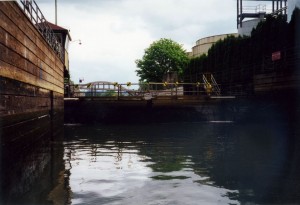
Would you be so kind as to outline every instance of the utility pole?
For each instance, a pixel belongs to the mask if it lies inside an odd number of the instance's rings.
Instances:
[[[55,23],[57,26],[57,0],[55,0]]]

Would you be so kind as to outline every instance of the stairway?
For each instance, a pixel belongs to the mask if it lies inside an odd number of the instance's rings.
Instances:
[[[221,91],[220,88],[215,79],[213,76],[213,74],[209,73],[205,73],[204,75],[203,73],[202,79],[203,77],[204,87],[205,89],[209,95],[212,94],[219,96],[221,95]]]

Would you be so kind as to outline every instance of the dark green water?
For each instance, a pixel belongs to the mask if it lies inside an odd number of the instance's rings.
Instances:
[[[299,145],[295,137],[299,135],[298,127],[287,123],[254,123],[240,124],[233,122],[218,122],[214,122],[149,124],[105,125],[101,124],[93,125],[65,124],[64,153],[64,162],[68,193],[70,197],[69,201],[74,204],[180,204],[209,204],[300,204],[300,188]]]
[[[161,123],[169,118],[173,113],[152,109],[156,117],[163,114],[169,114],[166,119],[162,117],[160,123],[146,122],[134,122],[106,124],[101,123],[79,124],[68,124],[62,125],[62,122],[45,123],[45,127],[51,127],[47,135],[38,134],[19,141],[16,147],[16,141],[12,146],[2,143],[0,170],[1,176],[1,197],[0,204],[15,205],[51,205],[74,204],[137,205],[159,205],[238,204],[300,204],[300,144],[299,107],[287,103],[259,102],[261,101],[231,105],[221,104],[215,109],[200,109],[192,112],[188,109],[179,111],[181,118],[177,116],[177,122]],[[27,126],[22,126],[9,131],[15,136],[23,137],[23,133],[30,135],[32,128]],[[41,122],[31,125],[36,128],[41,127]],[[196,122],[195,111],[198,116],[203,116]],[[63,128],[64,132],[58,132]]]

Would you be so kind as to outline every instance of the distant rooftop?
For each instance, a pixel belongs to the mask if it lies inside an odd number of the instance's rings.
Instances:
[[[57,25],[54,24],[48,21],[45,22],[48,23],[48,24],[52,30],[56,30],[67,31],[68,33],[68,29],[66,29]]]

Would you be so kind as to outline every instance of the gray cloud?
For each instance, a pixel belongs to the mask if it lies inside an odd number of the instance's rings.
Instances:
[[[190,50],[196,41],[200,38],[212,35],[235,32],[236,30],[236,0],[209,0],[141,0],[58,0],[58,19],[59,25],[71,30],[72,39],[81,39],[83,44],[80,46],[74,44],[70,46],[71,74],[75,81],[80,77],[84,77],[86,81],[105,80],[124,82],[138,80],[135,71],[136,69],[134,61],[142,57],[144,50],[155,40],[162,38],[170,38],[184,45],[185,49]],[[47,19],[54,19],[54,1],[39,0],[38,2]]]

